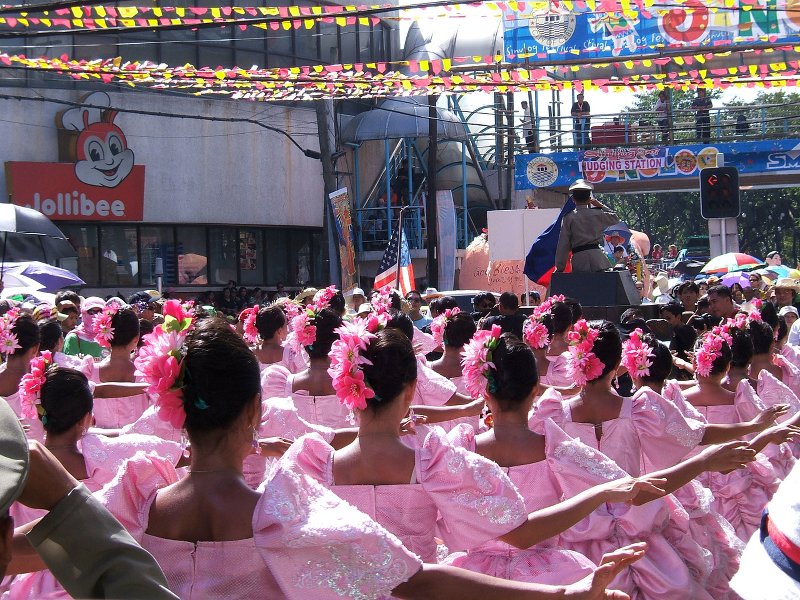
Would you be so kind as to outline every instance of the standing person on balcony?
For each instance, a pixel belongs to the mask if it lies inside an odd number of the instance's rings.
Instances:
[[[701,88],[697,90],[697,97],[693,100],[691,105],[692,109],[696,111],[695,121],[696,127],[696,134],[697,140],[706,144],[710,144],[710,121],[709,110],[713,105],[711,99],[707,97],[707,93],[705,89]]]
[[[587,148],[591,143],[590,138],[590,104],[584,100],[584,93],[578,93],[576,101],[572,104],[571,114],[573,118],[573,126],[575,143],[576,147],[583,149]]]
[[[662,141],[665,144],[669,142],[669,124],[670,106],[667,92],[662,90],[659,93],[654,109],[656,117],[657,123],[661,131]]]
[[[525,139],[526,148],[528,153],[534,153],[538,152],[533,123],[533,117],[531,109],[530,109],[527,101],[522,101],[521,105],[523,112],[522,126]]]
[[[603,233],[607,227],[620,223],[616,213],[592,196],[593,185],[580,178],[570,186],[569,190],[577,208],[563,217],[556,253],[555,267],[558,272],[564,272],[571,253],[572,272],[594,272],[608,270],[611,265],[602,247]]]

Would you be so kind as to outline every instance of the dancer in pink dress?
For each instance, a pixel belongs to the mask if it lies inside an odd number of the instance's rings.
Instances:
[[[94,367],[94,359],[90,356],[81,357],[72,355],[67,355],[63,353],[64,340],[63,331],[60,322],[54,319],[38,321],[40,333],[40,343],[39,352],[51,351],[54,363],[62,367],[75,369],[85,374],[89,378]]]
[[[600,591],[617,570],[640,556],[638,551],[627,551],[613,556],[610,563],[600,567],[592,580],[585,580],[577,588],[554,589],[504,582],[437,565],[424,565],[390,533],[309,477],[278,464],[257,492],[247,487],[242,474],[242,459],[250,452],[261,416],[259,364],[245,343],[220,319],[205,319],[189,331],[185,329],[155,335],[147,345],[153,344],[139,359],[139,367],[150,382],[160,414],[175,426],[184,425],[192,445],[191,465],[182,480],[169,462],[153,455],[137,454],[101,493],[101,498],[128,530],[159,562],[173,591],[182,598],[339,598],[343,597],[380,598],[393,594],[402,598],[543,598],[573,592],[581,598],[620,597]]]
[[[179,463],[181,456],[180,445],[153,437],[134,434],[112,438],[86,433],[92,422],[93,399],[88,380],[78,371],[57,366],[48,361],[49,353],[35,359],[30,373],[24,376],[20,384],[23,406],[30,415],[36,414],[43,424],[45,432],[45,445],[69,472],[92,492],[96,492],[115,477],[119,468],[138,451],[153,452],[175,464]],[[28,599],[69,597],[48,570],[17,576],[11,584],[7,597],[17,600]],[[31,509],[15,502],[10,513],[18,527],[46,515],[46,511]]]
[[[537,385],[536,360],[530,348],[512,336],[502,335],[491,353],[493,392],[486,390],[485,394],[493,419],[492,429],[476,437],[471,427],[461,426],[450,435],[459,446],[475,451],[500,465],[523,496],[527,512],[534,512],[555,506],[567,496],[561,482],[570,482],[571,491],[588,486],[594,481],[605,486],[606,494],[596,494],[569,512],[553,514],[547,525],[553,536],[528,549],[521,550],[499,540],[491,540],[464,553],[450,554],[447,563],[485,573],[516,580],[546,583],[568,583],[579,580],[594,564],[579,553],[566,549],[560,534],[599,508],[606,512],[606,503],[618,502],[624,499],[613,495],[608,488],[607,478],[624,477],[624,473],[606,457],[576,440],[571,439],[551,421],[545,422],[545,436],[535,433],[528,428],[528,414],[533,404]],[[650,556],[630,567],[635,570],[646,569]],[[648,494],[642,493],[635,498],[642,502]],[[649,480],[661,485],[665,480]]]
[[[244,323],[244,339],[253,346],[253,350],[259,362],[262,371],[271,365],[277,364],[293,372],[305,369],[305,364],[298,370],[298,361],[294,360],[295,354],[285,342],[289,332],[289,323],[283,308],[277,304],[252,307]]]
[[[95,362],[89,379],[95,383],[112,382],[123,382],[134,383],[138,382],[132,357],[138,346],[140,330],[138,317],[132,309],[110,304],[96,320],[96,325],[99,331],[96,340],[102,347],[110,349],[110,354],[100,362]],[[97,398],[94,404],[95,426],[105,429],[118,429],[136,421],[151,404],[148,395],[144,393],[122,397],[111,397]]]
[[[683,391],[685,398],[707,422],[721,424],[740,423],[764,407],[754,405],[754,394],[735,393],[723,387],[722,383],[728,372],[732,356],[728,339],[732,340],[731,336],[712,332],[704,335],[696,355],[696,385]],[[747,468],[727,473],[710,473],[699,478],[700,482],[711,491],[714,497],[712,509],[726,518],[731,523],[740,539],[746,542],[760,524],[762,510],[777,487],[778,481],[774,468],[766,457],[759,455]]]
[[[533,416],[532,427],[541,432],[543,421],[551,417],[568,434],[603,452],[629,474],[636,475],[644,471],[659,469],[658,474],[671,473],[670,482],[664,487],[671,492],[688,483],[706,470],[728,470],[752,460],[756,454],[746,444],[737,442],[728,445],[710,448],[696,457],[685,459],[686,455],[702,441],[703,423],[688,420],[665,398],[646,387],[633,398],[623,398],[613,392],[612,383],[622,358],[622,344],[616,328],[607,321],[587,323],[579,320],[570,334],[570,365],[573,378],[585,386],[579,395],[562,399],[556,391],[548,391],[543,395]],[[668,551],[683,564],[687,577],[683,582],[689,597],[708,598],[706,589],[713,565],[712,558],[699,542],[686,535],[688,516],[673,495],[661,502],[661,512],[651,513],[651,520],[646,526],[667,544]],[[669,580],[669,570],[653,572],[654,580],[643,579],[642,588],[645,597],[658,597],[660,585],[653,582]],[[577,540],[579,549],[584,548],[590,557],[592,544]],[[670,564],[661,560],[660,565]]]

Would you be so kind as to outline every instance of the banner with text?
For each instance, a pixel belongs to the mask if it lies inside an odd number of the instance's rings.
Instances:
[[[697,178],[701,169],[716,166],[718,153],[725,156],[725,165],[737,167],[741,176],[782,172],[800,172],[800,139],[779,140],[730,143],[722,143],[709,146],[697,144],[693,145],[647,148],[629,148],[595,149],[578,152],[518,155],[515,159],[515,186],[517,190],[554,187],[566,187],[577,178],[583,178],[593,183],[611,183],[652,179],[666,179]]]
[[[728,0],[689,0],[668,10],[652,8],[652,12],[633,10],[614,12],[600,2],[595,11],[584,3],[574,3],[574,10],[569,10],[564,3],[552,3],[545,7],[531,3],[505,4],[504,9],[504,52],[507,61],[536,63],[563,55],[597,57],[632,57],[645,54],[664,47],[698,47],[755,42],[794,43],[800,40],[800,16],[791,2],[774,0],[753,4],[742,1],[728,7]],[[610,6],[619,10],[621,5],[615,3]]]

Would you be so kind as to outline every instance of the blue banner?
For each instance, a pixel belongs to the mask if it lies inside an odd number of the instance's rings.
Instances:
[[[736,167],[741,175],[750,175],[781,172],[800,172],[800,138],[783,140],[723,143],[712,145],[694,145],[647,148],[601,148],[576,152],[518,155],[515,160],[515,184],[517,190],[553,187],[566,187],[574,180],[581,177],[593,183],[612,183],[653,179],[665,179],[696,178],[702,168],[717,166],[717,154],[724,154],[724,165]]]
[[[726,8],[724,0],[688,0],[668,10],[654,8],[650,13],[645,11],[611,12],[598,3],[597,11],[592,11],[582,2],[574,2],[575,11],[567,9],[563,3],[553,2],[548,4],[519,2],[515,11],[506,3],[504,10],[504,48],[506,61],[535,63],[560,57],[633,57],[666,47],[687,48],[751,42],[792,43],[800,41],[800,16],[791,3],[766,0],[763,6],[739,5]]]

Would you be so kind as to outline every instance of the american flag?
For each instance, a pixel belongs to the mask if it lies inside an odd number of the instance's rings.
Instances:
[[[396,287],[398,267],[400,272],[399,281],[399,290],[402,297],[415,288],[414,272],[407,241],[402,226],[398,226],[395,230],[380,263],[374,285],[375,290],[387,286]],[[399,245],[399,266],[398,263],[398,243]]]

